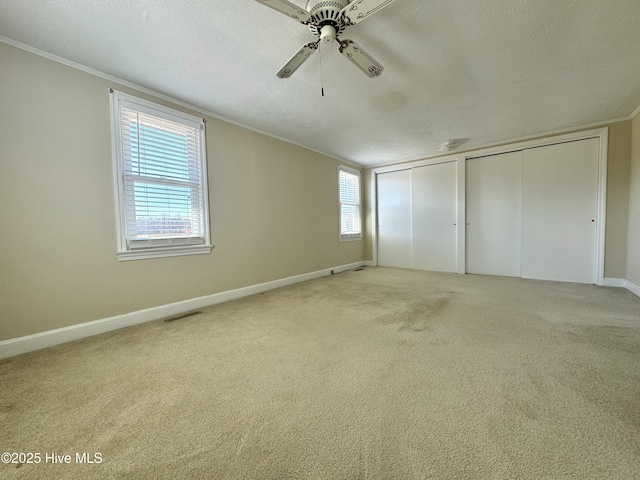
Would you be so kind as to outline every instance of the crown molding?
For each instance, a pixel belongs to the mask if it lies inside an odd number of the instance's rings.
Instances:
[[[25,44],[4,36],[0,35],[0,42],[42,57],[92,75],[130,88],[202,114],[268,137],[293,145],[355,167],[361,169],[366,167],[356,162],[350,161],[310,147],[301,144],[291,140],[251,126],[224,116],[218,114],[202,107],[159,92],[143,86],[103,72]]]
[[[631,120],[634,115],[627,117],[622,117],[594,123],[556,130],[544,132],[532,135],[474,146],[461,150],[444,153],[407,160],[391,162],[365,167],[367,169],[374,169],[405,164],[411,164],[425,160],[431,160],[442,159],[442,161],[451,161],[450,159],[458,156],[491,148],[503,146],[507,146],[512,144],[562,135],[570,133],[577,133],[582,131],[605,127],[615,123]],[[640,106],[635,113],[636,115],[640,111]]]
[[[532,135],[524,137],[475,146],[467,150],[448,152],[443,155],[436,155],[390,162],[368,166],[330,154],[326,152],[306,146],[291,140],[251,126],[216,113],[201,107],[161,93],[157,91],[111,75],[17,41],[4,36],[0,35],[0,42],[65,65],[84,72],[133,89],[197,112],[202,114],[248,130],[304,149],[336,160],[346,165],[361,169],[373,169],[388,166],[447,156],[523,141],[562,134],[575,131],[605,126],[610,124],[634,119],[640,112],[640,104],[631,115],[610,120]]]

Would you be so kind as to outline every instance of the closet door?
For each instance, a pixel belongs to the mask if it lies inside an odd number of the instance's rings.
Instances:
[[[378,215],[378,265],[385,266],[411,268],[411,169],[377,175]]]
[[[467,248],[466,273],[517,277],[521,277],[521,209],[522,187],[522,151],[472,159],[466,161],[466,186]]]
[[[456,162],[451,162],[414,168],[412,172],[412,268],[426,270],[446,272],[456,272],[456,255],[457,251],[456,233],[457,197]]]
[[[523,151],[523,200],[522,223],[522,277],[526,278],[574,282],[591,284],[595,282],[595,254],[599,139],[588,139],[579,141],[531,149]]]

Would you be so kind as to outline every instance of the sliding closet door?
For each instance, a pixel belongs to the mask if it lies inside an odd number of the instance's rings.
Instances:
[[[412,268],[426,270],[446,272],[455,272],[457,267],[456,258],[457,249],[456,234],[457,197],[456,162],[451,162],[414,168],[412,172]]]
[[[466,160],[466,184],[467,250],[466,273],[520,277],[521,273],[521,209],[522,187],[522,151]]]
[[[532,149],[523,151],[523,200],[522,223],[522,277],[527,278],[585,283],[595,283],[595,259],[598,165],[599,139],[590,139]]]
[[[411,170],[396,171],[377,175],[378,213],[378,265],[383,266],[388,266],[406,268],[411,268]]]

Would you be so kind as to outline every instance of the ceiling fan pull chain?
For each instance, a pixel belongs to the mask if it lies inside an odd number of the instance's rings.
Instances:
[[[323,69],[322,60],[322,48],[323,47],[319,46],[320,67],[321,87],[321,94],[323,98],[325,96],[324,91]]]
[[[319,39],[314,43],[308,43],[301,48],[277,74],[277,77],[282,79],[289,78],[319,47],[319,43],[332,44],[338,41],[340,53],[344,56],[370,78],[374,78],[382,74],[383,66],[352,40],[339,41],[339,36],[348,28],[362,21],[396,0],[308,0],[306,10],[287,0],[256,0],[259,2],[308,26],[309,30]],[[321,88],[322,97],[324,95],[324,87],[322,83]],[[321,83],[323,81],[321,70]]]

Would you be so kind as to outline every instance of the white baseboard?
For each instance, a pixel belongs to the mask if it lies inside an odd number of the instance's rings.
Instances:
[[[366,263],[362,261],[336,267],[285,278],[250,286],[178,302],[75,325],[8,340],[0,341],[0,359],[6,358],[111,331],[122,328],[168,317],[224,302],[307,281],[361,267]]]
[[[625,282],[625,288],[637,296],[640,297],[640,287],[631,282],[627,280]]]
[[[369,267],[373,267],[377,266],[374,262],[373,260],[369,260],[365,261],[365,266]]]
[[[639,297],[640,297],[640,287],[636,285],[630,281],[625,279],[615,278],[604,278],[603,281],[602,286],[611,287],[615,287],[624,288]]]

